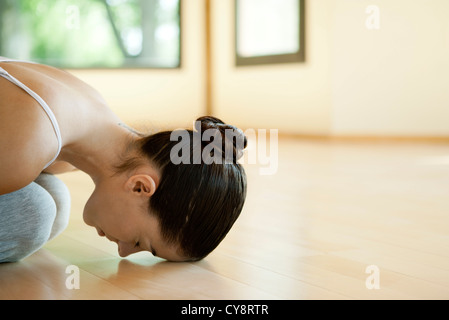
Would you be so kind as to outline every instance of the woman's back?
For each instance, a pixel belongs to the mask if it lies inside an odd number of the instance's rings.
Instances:
[[[61,147],[70,143],[76,139],[86,127],[92,125],[95,119],[101,119],[105,121],[109,119],[116,121],[115,116],[110,112],[101,96],[92,88],[80,80],[65,71],[43,65],[23,62],[0,62],[0,112],[0,178],[0,194],[8,193],[24,187],[30,183],[47,167],[55,161]],[[38,96],[34,98],[26,89]],[[16,80],[26,88],[20,87],[15,81]],[[48,105],[48,110],[44,109],[44,104]],[[41,104],[37,99],[42,98]]]

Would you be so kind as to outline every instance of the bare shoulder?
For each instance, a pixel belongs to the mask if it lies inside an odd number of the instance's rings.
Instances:
[[[35,100],[20,89],[5,79],[0,78],[0,178],[0,194],[6,194],[20,189],[26,186],[37,178],[45,166],[54,156],[57,151],[58,145],[52,126],[45,114]]]

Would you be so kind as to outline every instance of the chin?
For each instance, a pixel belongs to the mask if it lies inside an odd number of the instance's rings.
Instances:
[[[83,219],[85,223],[89,226],[94,226],[94,225],[91,219],[91,215],[89,213],[88,204],[86,204],[83,211]]]

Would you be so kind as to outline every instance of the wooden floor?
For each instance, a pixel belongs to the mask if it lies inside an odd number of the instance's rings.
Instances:
[[[270,299],[449,299],[449,145],[434,143],[337,142],[287,139],[280,141],[278,170],[276,174],[268,176],[259,175],[259,165],[247,165],[249,188],[247,202],[241,217],[222,244],[205,260],[195,263],[168,263],[143,252],[124,260],[118,256],[115,244],[99,237],[94,229],[86,226],[82,220],[83,207],[93,187],[89,178],[82,173],[73,173],[61,176],[72,191],[72,215],[69,227],[64,233],[35,254],[20,263],[0,265],[0,299],[213,299],[250,300]],[[65,282],[71,283],[74,273],[66,273],[67,266],[79,267],[80,290],[69,290]],[[378,268],[379,273],[366,273],[366,268],[373,265]],[[370,285],[377,283],[380,289],[369,289]]]

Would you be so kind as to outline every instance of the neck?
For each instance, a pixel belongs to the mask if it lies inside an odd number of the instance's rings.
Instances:
[[[68,162],[80,170],[88,174],[92,179],[95,184],[103,178],[112,176],[115,172],[115,167],[121,164],[123,158],[134,152],[132,143],[140,137],[134,132],[130,131],[128,127],[120,123],[109,123],[96,128],[94,132],[88,133],[71,144],[64,147],[61,153],[61,160]]]

